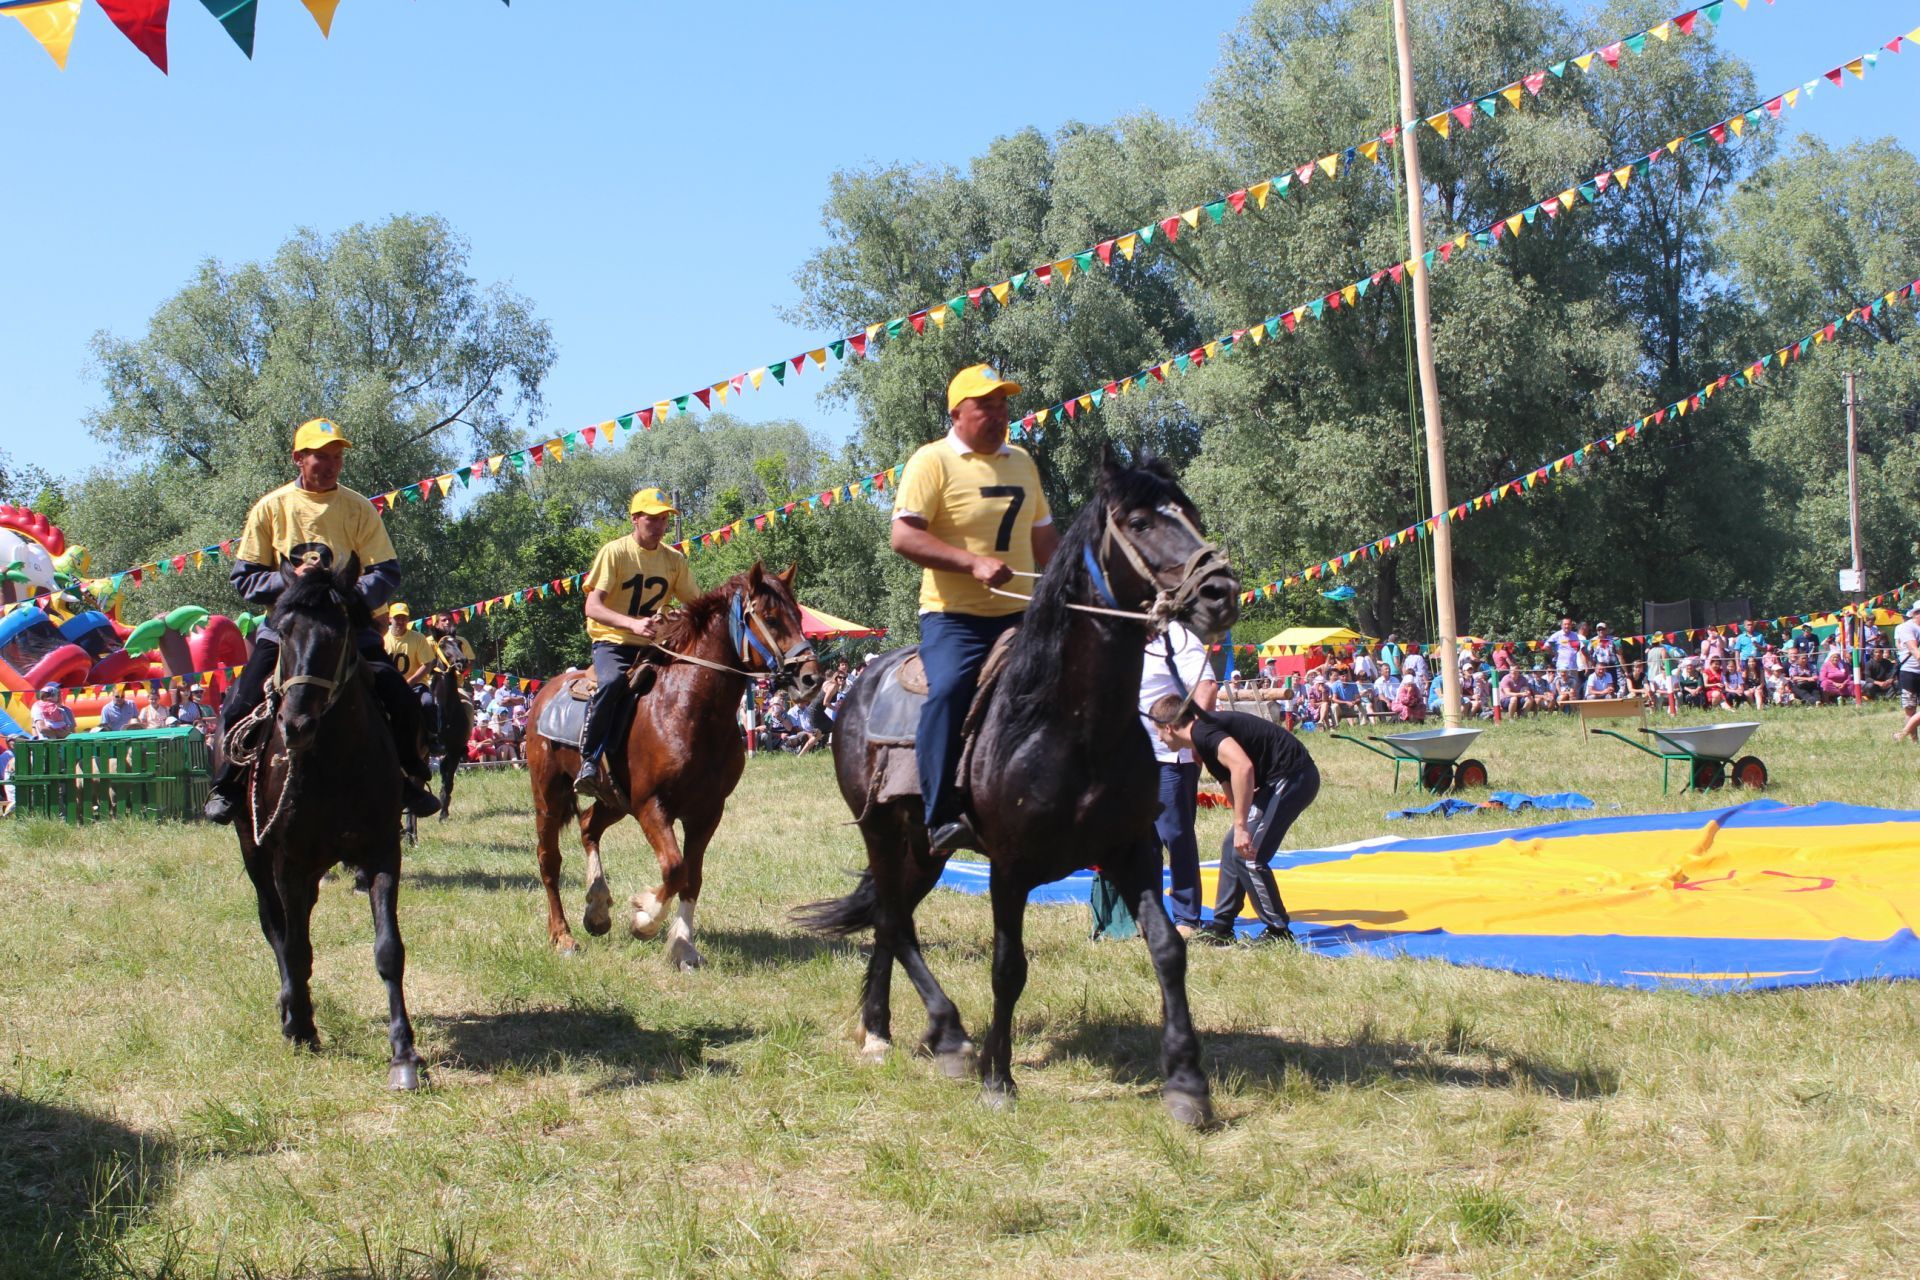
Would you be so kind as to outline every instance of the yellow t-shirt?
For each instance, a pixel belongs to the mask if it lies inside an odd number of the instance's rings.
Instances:
[[[396,637],[391,631],[383,636],[383,646],[402,676],[410,677],[423,666],[429,670],[436,668],[439,660],[436,646],[423,634],[408,628]]]
[[[398,558],[378,513],[365,496],[341,486],[323,493],[310,493],[291,482],[263,496],[250,511],[236,554],[240,560],[275,568],[283,557],[299,560],[309,553],[317,554],[323,566],[332,569],[357,552],[362,568]]]
[[[927,530],[942,541],[977,554],[997,557],[1018,573],[1035,571],[1031,530],[1052,520],[1034,461],[1025,450],[1009,444],[1003,454],[985,455],[967,451],[952,434],[918,449],[905,468],[895,494],[894,516],[915,515],[926,521]],[[1021,612],[1025,602],[993,594],[969,574],[925,569],[922,578],[920,604],[921,612],[948,612],[991,617]],[[1032,580],[1017,579],[1003,589],[1030,594]]]
[[[651,551],[643,549],[630,534],[607,542],[598,552],[582,584],[582,592],[605,591],[609,607],[637,618],[649,616],[661,610],[669,600],[684,604],[692,601],[700,594],[685,556],[663,544]],[[590,640],[637,646],[647,642],[641,635],[588,618],[586,628]]]

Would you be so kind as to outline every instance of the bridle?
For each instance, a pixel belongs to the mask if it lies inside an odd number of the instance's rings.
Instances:
[[[260,819],[268,772],[264,761],[272,723],[276,720],[287,691],[306,684],[322,688],[325,700],[315,713],[316,720],[327,715],[362,664],[350,617],[331,678],[304,673],[284,675],[287,647],[281,645],[274,670],[264,684],[262,701],[246,716],[227,729],[224,746],[228,760],[239,766],[250,766],[249,807],[254,844],[259,846],[285,813],[293,787],[283,784],[275,805],[264,823]],[[274,756],[276,763],[286,761],[286,751]]]
[[[1162,635],[1173,621],[1189,616],[1198,601],[1200,588],[1211,575],[1231,569],[1228,561],[1217,545],[1207,540],[1179,506],[1167,504],[1157,510],[1187,530],[1199,544],[1181,565],[1177,580],[1165,584],[1109,507],[1102,529],[1098,556],[1091,541],[1082,547],[1082,561],[1101,606],[1069,602],[1067,608],[1082,612],[1145,622],[1152,637]],[[1116,545],[1142,582],[1155,593],[1151,601],[1143,600],[1136,609],[1122,609],[1103,564],[1111,548]],[[1031,596],[989,587],[994,594],[1030,601]],[[1018,576],[1040,577],[1038,573]]]
[[[743,587],[731,597],[729,620],[730,643],[740,665],[736,667],[670,649],[651,640],[647,643],[672,660],[747,678],[771,677],[775,689],[785,689],[797,683],[801,666],[816,657],[811,642],[804,637],[775,656],[778,643],[760,612],[759,602],[752,597],[750,589]],[[763,664],[759,669],[745,665],[757,658]]]
[[[316,719],[325,715],[338,699],[343,689],[356,672],[360,659],[349,622],[331,678],[302,673],[286,677],[284,671],[287,649],[282,646],[277,657],[275,670],[265,683],[266,703],[278,702],[278,695],[302,685],[317,686],[325,692],[324,702],[315,713]]]

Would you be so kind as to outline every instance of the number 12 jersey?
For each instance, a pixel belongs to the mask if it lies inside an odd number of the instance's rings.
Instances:
[[[608,607],[639,619],[663,610],[669,602],[689,603],[699,595],[685,555],[663,544],[650,551],[642,548],[629,534],[610,541],[599,550],[582,584],[582,592],[603,591]],[[588,618],[586,628],[590,641],[635,646],[646,642],[644,636]]]

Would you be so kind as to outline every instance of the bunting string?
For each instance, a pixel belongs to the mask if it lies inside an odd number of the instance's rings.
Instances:
[[[1724,374],[1689,395],[1661,407],[1610,434],[1591,441],[1572,452],[1505,481],[1436,515],[1241,594],[1242,604],[1274,599],[1283,590],[1335,576],[1353,565],[1379,558],[1402,546],[1429,538],[1439,523],[1457,524],[1508,499],[1534,491],[1567,474],[1598,462],[1653,429],[1702,411],[1719,391],[1756,386],[1771,368],[1783,367],[1834,341],[1849,322],[1867,326],[1900,300],[1920,297],[1920,280],[1914,280],[1835,317],[1804,337],[1746,363],[1736,373]]]
[[[151,697],[168,690],[184,690],[189,684],[207,681],[215,677],[231,680],[237,677],[243,668],[239,665],[229,665],[196,672],[160,677],[85,684],[60,685],[63,694],[79,698],[108,696],[117,691],[124,691],[130,695],[144,691]],[[38,692],[34,690],[0,690],[0,709],[10,713],[15,706],[30,706]]]

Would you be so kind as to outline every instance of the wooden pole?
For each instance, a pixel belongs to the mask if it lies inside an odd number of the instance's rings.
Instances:
[[[1855,373],[1850,370],[1845,373],[1846,388],[1847,462],[1851,555],[1854,591],[1849,595],[1856,602],[1866,599],[1866,588],[1861,540],[1861,520],[1858,477],[1858,433],[1857,426]],[[1856,705],[1860,702],[1863,658],[1856,637],[1864,633],[1864,621],[1847,629],[1852,654]]]
[[[1417,363],[1425,429],[1431,506],[1435,522],[1431,536],[1435,569],[1436,609],[1440,646],[1439,663],[1444,692],[1443,721],[1447,727],[1458,727],[1462,722],[1457,633],[1451,550],[1450,507],[1443,427],[1431,337],[1431,318],[1423,218],[1424,191],[1419,166],[1417,129],[1410,123],[1403,129],[1400,141],[1405,173],[1412,268],[1408,274],[1413,296]],[[1397,52],[1402,120],[1410,122],[1417,120],[1406,0],[1393,0],[1394,32]]]

